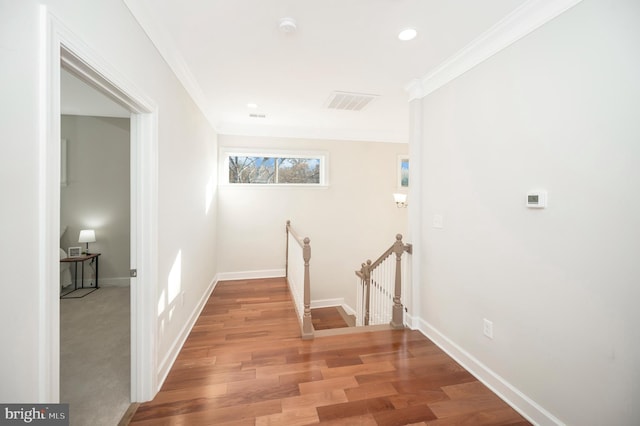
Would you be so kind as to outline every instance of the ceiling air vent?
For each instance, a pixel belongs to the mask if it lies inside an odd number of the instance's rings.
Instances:
[[[327,102],[327,107],[330,109],[346,110],[355,111],[360,111],[369,105],[372,101],[378,97],[378,95],[373,95],[369,94],[336,91],[334,91]]]

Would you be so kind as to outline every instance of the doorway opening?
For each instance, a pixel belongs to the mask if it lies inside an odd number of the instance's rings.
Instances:
[[[61,262],[60,341],[60,400],[69,404],[70,416],[73,424],[117,424],[131,403],[130,344],[131,317],[130,298],[130,171],[130,112],[73,76],[63,66],[61,72],[61,196],[60,226],[61,230],[60,251]],[[70,256],[71,251],[81,251],[81,256]]]
[[[63,69],[125,108],[130,114],[130,266],[132,271],[130,282],[130,402],[141,402],[151,399],[157,390],[155,350],[156,339],[155,290],[157,263],[157,173],[157,142],[156,138],[157,108],[121,75],[51,16],[47,16],[48,34],[42,77],[45,83],[43,87],[44,110],[47,123],[43,149],[44,165],[41,196],[45,207],[43,217],[46,272],[42,279],[40,328],[41,344],[38,356],[41,368],[40,400],[44,402],[60,402],[60,278],[59,259],[60,237],[61,129],[60,76]]]

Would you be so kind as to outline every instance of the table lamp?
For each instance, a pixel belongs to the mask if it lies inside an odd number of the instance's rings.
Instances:
[[[92,229],[89,229],[85,230],[81,230],[80,233],[78,242],[81,243],[86,243],[86,254],[89,254],[89,250],[88,246],[90,242],[95,242],[96,240],[95,235],[95,231]]]

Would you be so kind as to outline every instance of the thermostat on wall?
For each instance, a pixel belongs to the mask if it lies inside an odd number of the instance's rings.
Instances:
[[[545,208],[547,204],[547,191],[532,191],[532,192],[527,193],[526,207],[531,208]]]

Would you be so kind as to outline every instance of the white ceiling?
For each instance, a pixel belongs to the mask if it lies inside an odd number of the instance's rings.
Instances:
[[[521,0],[151,0],[124,0],[134,15],[218,132],[225,134],[312,137],[399,142],[408,142],[409,112],[406,85],[416,78],[422,77],[471,42],[526,1]],[[325,104],[334,90],[380,95],[367,108],[358,112],[327,109]],[[278,29],[279,18],[292,17],[297,21],[297,31],[287,35]],[[397,39],[398,32],[407,27],[417,28],[418,36],[413,41],[402,42]],[[257,103],[258,109],[249,109],[246,103]],[[265,118],[250,118],[249,114],[265,115]]]

